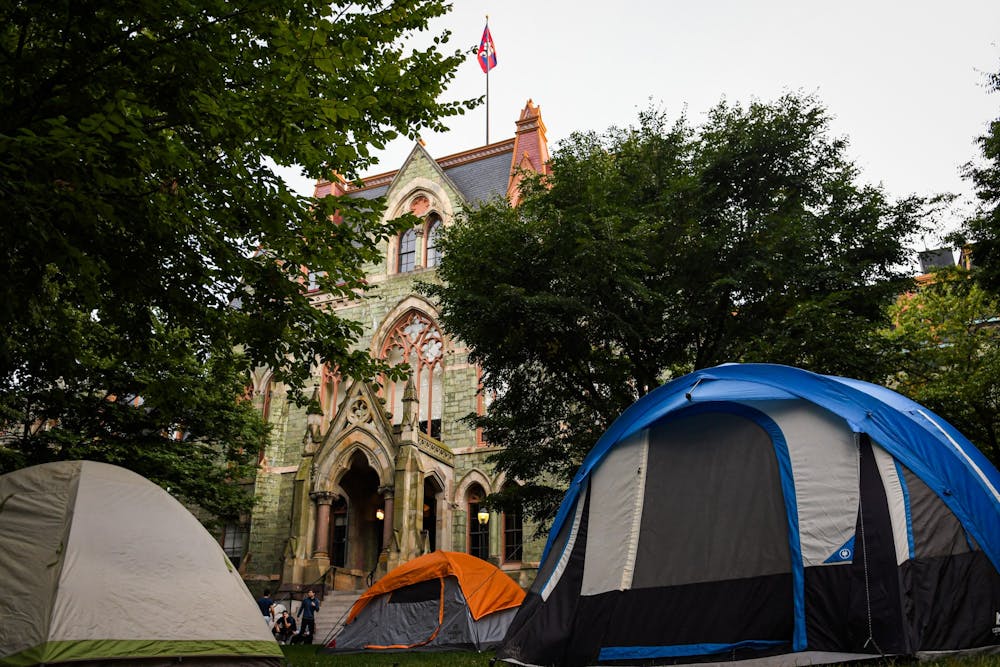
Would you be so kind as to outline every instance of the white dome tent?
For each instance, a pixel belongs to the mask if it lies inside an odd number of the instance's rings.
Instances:
[[[262,619],[254,599],[220,547],[195,517],[167,492],[141,476],[120,467],[86,460],[41,464],[0,476],[0,599],[6,615],[0,626],[0,666],[43,664],[105,665],[112,661],[146,667],[171,664],[277,666],[284,656]]]

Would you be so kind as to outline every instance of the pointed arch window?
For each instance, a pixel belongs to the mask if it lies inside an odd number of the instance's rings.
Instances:
[[[260,389],[259,398],[255,395],[252,382],[246,388],[245,400],[251,400],[256,407],[259,407],[263,421],[266,423],[269,421],[273,391],[273,377],[269,375]],[[257,461],[258,465],[262,464],[265,460],[266,452],[266,439],[262,439],[257,454]],[[183,431],[181,437],[176,439],[183,439]]]
[[[481,367],[477,365],[476,369],[477,379],[476,408],[476,415],[484,417],[487,413],[491,404],[506,390],[503,386],[499,389],[486,389],[487,379],[483,372]],[[477,427],[476,432],[476,446],[489,446],[489,443],[485,439],[482,427]]]
[[[249,532],[249,526],[242,522],[238,523],[233,522],[225,524],[223,534],[222,545],[226,555],[234,566],[238,568],[241,564],[244,553]]]
[[[398,320],[387,336],[380,351],[380,356],[392,364],[408,363],[418,400],[420,430],[435,439],[441,439],[443,338],[438,326],[425,315],[416,311],[410,311]],[[403,416],[402,399],[406,381],[383,383],[382,393],[391,408],[393,423],[400,424]]]
[[[467,552],[471,555],[485,560],[489,558],[489,532],[488,523],[481,523],[478,517],[479,512],[482,507],[482,502],[485,497],[485,492],[479,484],[472,484],[466,494],[467,524],[468,529]]]
[[[523,514],[519,507],[512,510],[504,511],[501,516],[502,524],[501,536],[503,541],[502,552],[504,562],[520,562],[523,558]],[[509,484],[504,487],[508,488],[515,485]]]
[[[262,418],[265,422],[269,422],[273,390],[273,379],[269,377],[261,391],[262,396],[261,403],[261,410]]]
[[[416,228],[411,228],[404,232],[400,237],[398,258],[397,265],[397,272],[402,273],[411,272],[415,269],[417,232]]]
[[[327,422],[331,422],[336,417],[344,398],[343,392],[341,391],[342,379],[339,370],[339,366],[332,367],[328,364],[323,364],[321,372],[321,378],[319,395],[321,410]]]
[[[427,229],[425,236],[426,240],[426,250],[425,254],[426,260],[426,266],[429,268],[437,266],[440,262],[442,255],[438,242],[440,233],[443,227],[441,219],[437,214],[432,214],[428,216]]]

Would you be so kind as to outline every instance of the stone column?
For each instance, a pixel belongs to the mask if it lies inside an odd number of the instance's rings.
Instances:
[[[502,529],[499,512],[491,510],[489,521],[490,531],[489,562],[499,566],[500,562],[500,554],[502,538]]]
[[[416,244],[414,269],[421,269],[426,267],[425,247],[423,242],[424,232],[424,227],[422,223],[416,230],[416,237],[415,242]]]
[[[331,506],[334,499],[334,494],[329,491],[318,492],[310,493],[310,497],[316,504],[316,511],[315,536],[312,558],[329,558],[328,546],[329,544],[329,534],[331,514]]]
[[[411,377],[406,383],[402,400],[403,406],[402,425],[395,462],[393,502],[393,543],[387,555],[389,569],[420,555],[421,547],[420,531],[422,526],[423,478],[418,444],[419,438],[419,402]]]
[[[378,489],[384,500],[384,511],[382,542],[384,551],[388,551],[391,546],[394,516],[394,487],[390,486],[383,486]]]

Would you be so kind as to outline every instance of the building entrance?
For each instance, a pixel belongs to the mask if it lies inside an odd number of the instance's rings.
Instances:
[[[350,466],[338,484],[347,496],[336,501],[331,509],[331,566],[368,573],[375,568],[382,548],[383,520],[383,500],[378,491],[379,483],[378,475],[362,452],[355,452],[350,459]]]
[[[425,537],[425,542],[428,552],[438,549],[438,507],[443,490],[434,478],[429,477],[424,480],[422,530]]]

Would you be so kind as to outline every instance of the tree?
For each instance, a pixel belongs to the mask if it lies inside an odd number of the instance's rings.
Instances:
[[[1000,428],[1000,387],[997,382],[1000,372],[1000,301],[971,279],[969,272],[958,268],[934,273],[934,281],[915,292],[902,296],[891,310],[894,325],[886,334],[907,349],[895,378],[897,390],[945,418],[994,461],[998,461]]]
[[[987,132],[976,140],[981,151],[982,161],[978,163],[972,162],[966,166],[965,176],[973,182],[979,202],[978,212],[966,223],[964,230],[973,243],[973,263],[977,268],[976,277],[984,287],[995,293],[1000,293],[1000,116],[990,122]],[[990,91],[1000,93],[1000,71],[987,76],[987,84]],[[957,243],[963,243],[965,238],[954,238]]]
[[[729,361],[775,362],[864,378],[880,377],[887,369],[888,344],[879,334],[886,308],[907,283],[900,270],[908,253],[905,242],[922,221],[923,201],[913,198],[891,202],[880,188],[858,184],[858,172],[846,156],[846,141],[829,137],[829,116],[811,96],[788,95],[771,104],[717,105],[701,128],[693,128],[684,117],[670,126],[656,110],[640,114],[638,127],[575,135],[558,147],[551,161],[551,176],[525,178],[519,207],[496,201],[471,212],[444,234],[440,285],[426,287],[441,302],[443,326],[470,346],[470,357],[484,372],[484,391],[497,394],[485,415],[471,418],[488,441],[503,448],[491,456],[500,469],[524,483],[517,492],[531,514],[544,523],[585,453],[624,408],[671,376]]]
[[[303,400],[311,365],[320,359],[357,378],[371,377],[383,367],[355,346],[360,326],[310,304],[302,271],[327,272],[322,284],[330,293],[352,295],[364,289],[362,266],[397,225],[380,223],[382,204],[330,197],[319,200],[293,195],[271,165],[301,165],[308,177],[354,176],[372,162],[371,151],[401,133],[413,136],[423,127],[442,128],[442,120],[473,103],[437,101],[463,55],[441,53],[446,31],[425,48],[414,47],[414,35],[449,8],[445,0],[335,2],[266,0],[157,1],[59,0],[43,9],[16,0],[0,9],[0,216],[3,227],[3,258],[0,264],[0,413],[6,435],[0,448],[0,471],[51,459],[84,457],[127,465],[222,517],[246,510],[251,499],[227,482],[247,477],[263,436],[263,425],[242,395],[250,366],[266,365]]]

